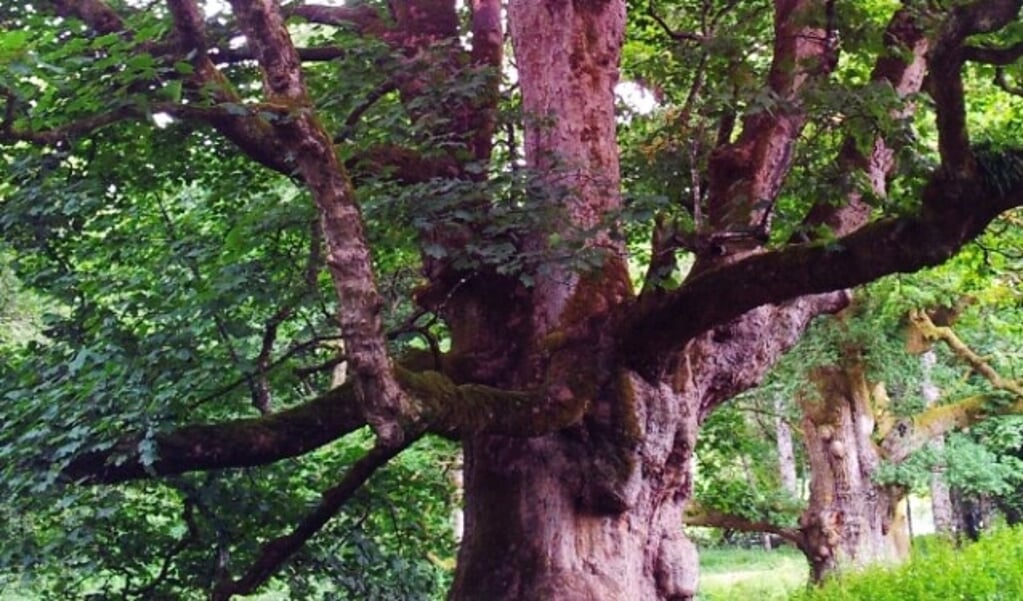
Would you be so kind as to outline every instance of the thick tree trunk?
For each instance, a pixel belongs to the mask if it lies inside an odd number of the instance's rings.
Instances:
[[[899,506],[905,495],[905,488],[879,485],[871,479],[881,461],[880,451],[872,439],[875,424],[872,397],[883,392],[869,388],[861,363],[849,361],[842,366],[820,369],[813,375],[820,393],[820,399],[803,399],[804,415],[804,433],[812,477],[809,504],[799,523],[805,539],[801,547],[811,565],[811,576],[817,583],[842,567],[903,560],[908,555],[909,543],[906,519]]]
[[[601,253],[604,269],[579,275],[570,265],[554,263],[536,276],[528,298],[528,333],[519,344],[524,353],[506,369],[503,384],[517,387],[544,385],[558,394],[588,397],[589,410],[582,422],[565,431],[533,439],[478,435],[465,442],[465,532],[451,599],[488,601],[546,599],[573,600],[692,599],[696,586],[696,552],[681,531],[683,503],[690,495],[690,465],[700,404],[673,387],[653,385],[618,367],[611,338],[613,309],[632,298],[621,247],[603,228],[600,220],[620,205],[613,90],[618,78],[619,53],[624,25],[624,2],[616,1],[584,3],[512,1],[508,9],[526,116],[525,150],[529,166],[555,190],[570,191],[553,201],[550,228],[526,243],[541,253],[550,232],[598,231],[588,237],[591,250]],[[492,340],[496,349],[508,343],[504,340]],[[478,335],[471,345],[482,347]]]
[[[592,422],[559,434],[531,440],[486,436],[471,441],[466,448],[466,535],[459,557],[458,575],[450,598],[461,600],[631,600],[637,599],[684,600],[694,598],[698,566],[695,548],[684,537],[681,527],[683,503],[690,495],[690,467],[696,427],[696,415],[685,412],[691,401],[665,387],[652,387],[635,376],[623,373],[607,392],[607,402],[635,408],[636,423],[620,424],[626,431],[617,432]]]
[[[621,347],[621,308],[634,302],[622,245],[607,222],[621,206],[614,101],[625,12],[624,1],[512,0],[507,8],[523,100],[526,162],[553,194],[549,227],[527,240],[528,250],[542,252],[551,234],[585,233],[587,250],[598,255],[602,268],[584,271],[555,259],[533,275],[533,286],[509,296],[522,310],[445,316],[452,328],[453,357],[470,347],[475,356],[495,357],[488,373],[473,373],[473,379],[505,388],[545,388],[554,399],[585,399],[586,413],[577,424],[556,433],[531,439],[479,434],[465,440],[465,529],[451,600],[516,600],[685,601],[695,597],[697,578],[696,550],[682,532],[683,509],[691,495],[691,462],[696,433],[704,415],[722,402],[758,382],[772,363],[800,337],[811,317],[840,308],[848,300],[844,293],[804,297],[780,306],[762,306],[690,340],[683,350],[667,353],[646,365]],[[641,364],[649,370],[641,374],[624,366]]]

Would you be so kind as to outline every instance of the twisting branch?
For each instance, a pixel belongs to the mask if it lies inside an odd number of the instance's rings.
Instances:
[[[400,445],[377,445],[351,466],[340,483],[322,493],[320,502],[289,534],[278,537],[263,545],[257,558],[240,579],[226,579],[217,583],[211,595],[212,601],[228,601],[232,596],[250,594],[263,584],[296,552],[332,518],[341,510],[343,506],[376,471],[418,439],[419,435],[411,434],[406,436]]]
[[[950,326],[936,326],[925,311],[915,310],[910,313],[910,319],[913,325],[918,328],[926,339],[942,341],[951,349],[956,356],[966,361],[973,370],[988,380],[995,389],[1005,391],[1023,400],[1023,383],[1003,378],[991,365],[978,355],[955,334]]]
[[[975,372],[987,379],[994,389],[1010,395],[1014,399],[1007,403],[991,394],[980,394],[946,404],[934,406],[909,420],[898,423],[887,432],[879,445],[888,460],[897,463],[902,461],[936,437],[953,430],[965,428],[996,414],[1023,414],[1023,383],[1004,378],[987,362],[977,354],[955,334],[951,327],[935,325],[926,311],[915,310],[910,313],[910,323],[927,340],[941,341],[949,347],[956,356],[968,363]]]

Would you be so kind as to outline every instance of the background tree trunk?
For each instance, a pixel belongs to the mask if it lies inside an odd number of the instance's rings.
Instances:
[[[905,515],[898,510],[906,492],[903,488],[879,485],[871,479],[880,462],[880,453],[872,438],[875,422],[871,400],[872,394],[861,364],[853,359],[842,365],[819,369],[812,375],[820,393],[820,399],[802,398],[804,413],[804,433],[812,478],[809,504],[799,523],[804,536],[803,551],[810,563],[812,580],[819,582],[844,565],[862,565],[882,561],[898,561],[908,556],[909,544]]]
[[[954,534],[954,521],[952,500],[950,490],[944,476],[944,470],[939,464],[932,469],[929,485],[930,489],[933,521],[935,530],[938,534],[949,535]],[[933,383],[931,377],[931,370],[936,361],[936,356],[933,350],[928,350],[920,356],[923,378],[921,385],[923,398],[927,407],[935,406],[940,397],[940,391]],[[928,444],[939,457],[944,455],[944,436],[938,436]]]
[[[776,446],[778,457],[781,488],[794,498],[799,498],[800,494],[798,483],[792,431],[784,414],[785,400],[778,394],[774,399]]]

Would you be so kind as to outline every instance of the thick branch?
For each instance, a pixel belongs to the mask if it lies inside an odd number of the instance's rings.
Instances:
[[[374,473],[418,438],[409,436],[400,446],[376,446],[354,464],[350,468],[340,483],[324,492],[318,505],[289,534],[278,537],[263,545],[257,558],[240,579],[223,581],[217,584],[211,596],[212,601],[226,601],[235,595],[248,595],[264,583],[297,551],[331,519],[355,493]]]
[[[358,6],[336,6],[303,4],[288,9],[288,16],[297,16],[311,23],[338,26],[350,26],[360,33],[372,35],[382,35],[388,28],[376,8],[367,4]]]
[[[139,435],[126,438],[107,451],[89,453],[75,458],[63,471],[65,478],[85,484],[100,484],[179,474],[191,471],[258,466],[301,455],[340,438],[367,424],[350,382],[322,395],[306,404],[271,415],[216,424],[187,426],[156,436],[157,460],[147,467],[141,460],[138,449]],[[482,432],[512,436],[530,437],[557,431],[577,421],[586,410],[585,395],[561,394],[557,390],[537,392],[507,391],[475,384],[458,385],[437,371],[416,372],[397,366],[396,376],[405,393],[416,402],[421,421],[411,427],[454,438]]]
[[[1006,405],[1002,400],[988,393],[965,398],[950,404],[935,406],[914,417],[907,423],[897,424],[879,444],[887,459],[893,463],[900,463],[934,439],[947,433],[967,428],[995,415],[1023,414],[1023,397],[1018,397],[1016,401]]]
[[[947,182],[937,175],[926,190],[921,215],[881,219],[833,243],[795,245],[756,256],[700,274],[672,293],[658,299],[648,298],[633,309],[632,318],[625,321],[621,349],[627,362],[642,373],[652,375],[658,372],[666,352],[679,348],[687,341],[716,325],[725,323],[760,305],[779,302],[807,294],[821,293],[855,286],[895,272],[910,272],[945,261],[967,242],[979,235],[998,214],[1023,202],[1023,185],[1017,185],[1009,195],[998,197],[978,191],[987,189],[982,182]]]
[[[770,522],[753,520],[741,516],[720,511],[703,505],[694,501],[687,506],[683,521],[688,526],[710,527],[758,533],[767,533],[774,534],[794,544],[798,547],[803,544],[804,536],[798,529],[782,527]]]
[[[75,458],[62,472],[66,478],[86,484],[112,483],[158,476],[174,475],[192,471],[264,465],[286,458],[300,456],[351,432],[366,424],[349,385],[332,390],[303,405],[264,417],[239,420],[218,424],[185,426],[173,431],[156,435],[157,459],[149,466],[143,465],[137,447],[140,436],[127,437],[108,451],[88,453]]]
[[[296,51],[303,62],[325,62],[343,58],[350,53],[344,48],[339,46],[318,46],[320,47],[297,48]],[[232,63],[256,60],[255,54],[247,47],[240,48],[217,48],[211,58],[217,63]]]
[[[57,14],[63,17],[73,17],[79,19],[98,33],[104,34],[125,32],[125,27],[122,18],[102,0],[54,0],[49,4],[52,4]]]
[[[965,60],[999,66],[1006,66],[1014,63],[1023,56],[1023,42],[1019,42],[1007,47],[977,46],[966,46],[963,51],[963,56]]]

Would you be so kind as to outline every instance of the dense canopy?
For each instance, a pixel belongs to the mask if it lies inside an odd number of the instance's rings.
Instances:
[[[328,5],[270,0],[49,0],[0,5],[0,156],[5,168],[0,184],[1,280],[25,289],[0,312],[18,317],[0,340],[0,471],[9,515],[0,569],[33,576],[40,595],[216,599],[288,587],[295,598],[422,598],[450,584],[450,599],[691,599],[696,592],[695,550],[680,527],[692,493],[692,457],[699,428],[715,407],[756,384],[816,317],[847,306],[850,286],[942,263],[998,220],[1003,232],[1019,226],[1013,212],[1023,201],[1023,150],[1019,150],[1020,1],[839,3],[832,0],[635,2],[623,0],[401,0]],[[445,516],[461,501],[466,519],[452,584],[453,536]],[[464,456],[464,500],[454,494],[458,457]]]

